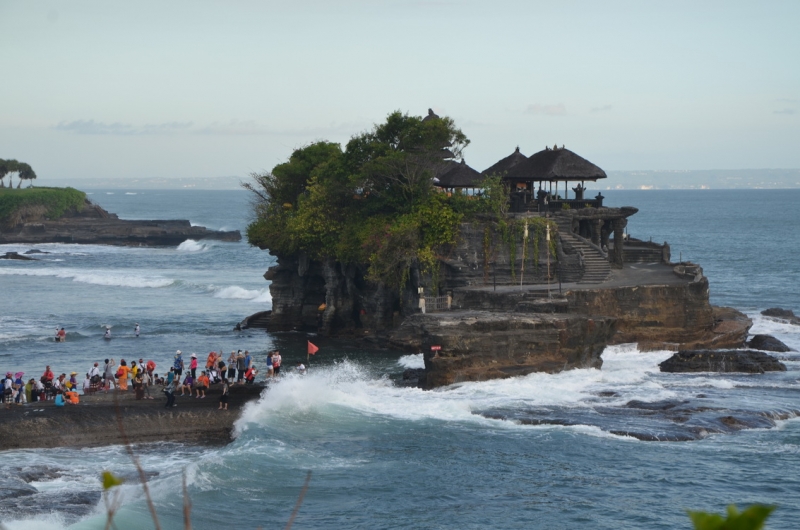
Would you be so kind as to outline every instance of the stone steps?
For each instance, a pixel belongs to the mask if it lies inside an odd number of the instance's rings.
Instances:
[[[570,243],[575,249],[583,252],[584,258],[584,267],[583,274],[580,276],[580,269],[574,270],[566,268],[562,272],[562,282],[567,283],[576,282],[582,284],[592,284],[603,283],[610,277],[611,269],[609,262],[600,252],[580,238],[574,235],[571,231],[571,220],[566,217],[555,217],[555,221],[558,227],[560,237]]]

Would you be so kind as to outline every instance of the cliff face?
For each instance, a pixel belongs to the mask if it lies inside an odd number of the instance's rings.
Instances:
[[[657,262],[617,271],[601,284],[585,285],[570,284],[561,295],[558,283],[551,283],[550,291],[541,284],[547,280],[547,255],[542,243],[537,264],[532,255],[536,247],[532,244],[522,276],[522,240],[510,245],[482,224],[464,224],[457,243],[442,256],[439,278],[421,277],[418,269],[411,269],[409,285],[401,294],[364,281],[366,267],[346,266],[333,261],[315,262],[304,256],[279,257],[278,262],[264,277],[272,282],[273,311],[265,326],[271,330],[313,329],[327,335],[364,334],[407,351],[425,352],[426,387],[431,388],[460,381],[473,381],[525,374],[536,371],[552,372],[572,368],[601,366],[600,355],[607,344],[637,342],[641,350],[738,348],[743,345],[752,322],[738,311],[710,306],[708,284],[699,266],[689,264],[669,265],[662,263],[662,253],[657,254]],[[427,297],[450,293],[451,311],[421,314],[417,287],[422,287]],[[571,263],[569,244],[558,243],[558,257]],[[442,346],[437,354],[430,352],[433,345]],[[551,264],[551,275],[559,271],[557,264]]]
[[[576,368],[599,368],[602,364],[601,353],[613,335],[615,320],[611,318],[590,318],[574,315],[523,314],[468,311],[459,311],[426,315],[420,314],[411,316],[389,334],[389,342],[397,346],[422,350],[424,354],[426,372],[425,387],[430,388],[466,381],[478,381],[524,375],[534,372],[555,372]],[[430,346],[440,346],[442,350],[432,351]]]

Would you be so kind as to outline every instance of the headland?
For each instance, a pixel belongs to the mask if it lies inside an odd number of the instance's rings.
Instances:
[[[214,231],[201,226],[192,226],[189,220],[124,220],[89,201],[84,192],[70,188],[30,188],[18,189],[2,188],[0,192],[0,244],[26,244],[59,243],[94,244],[126,246],[175,246],[187,240],[213,239],[225,241],[239,241],[241,237],[240,231]]]

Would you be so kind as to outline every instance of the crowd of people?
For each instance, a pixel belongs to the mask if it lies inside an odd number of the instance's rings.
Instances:
[[[8,407],[43,401],[54,401],[57,406],[80,403],[80,390],[85,395],[101,392],[117,391],[121,392],[132,391],[136,400],[154,399],[152,387],[159,387],[167,397],[166,408],[175,406],[175,393],[204,400],[211,385],[222,384],[219,409],[227,411],[228,397],[231,385],[254,384],[259,371],[249,351],[235,350],[224,361],[222,352],[210,352],[201,368],[196,354],[192,353],[185,362],[182,351],[178,350],[171,362],[171,366],[161,376],[156,372],[157,366],[153,360],[146,361],[142,358],[128,362],[121,358],[118,364],[114,359],[105,359],[102,367],[96,361],[80,383],[77,372],[72,371],[69,376],[65,373],[56,376],[48,364],[40,378],[25,379],[24,372],[7,372],[4,378],[0,379],[0,393],[3,403]],[[280,374],[282,359],[279,351],[270,351],[267,356],[266,379],[274,378]]]

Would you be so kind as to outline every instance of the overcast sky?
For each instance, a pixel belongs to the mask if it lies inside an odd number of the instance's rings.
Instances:
[[[532,1],[432,1],[328,0],[254,1],[0,1],[0,158],[15,158],[32,164],[41,184],[79,178],[121,178],[246,176],[286,160],[293,149],[319,138],[343,142],[397,109],[422,116],[429,107],[454,119],[473,142],[464,153],[467,163],[481,171],[519,146],[527,156],[553,143],[563,144],[607,170],[800,168],[800,1]]]

